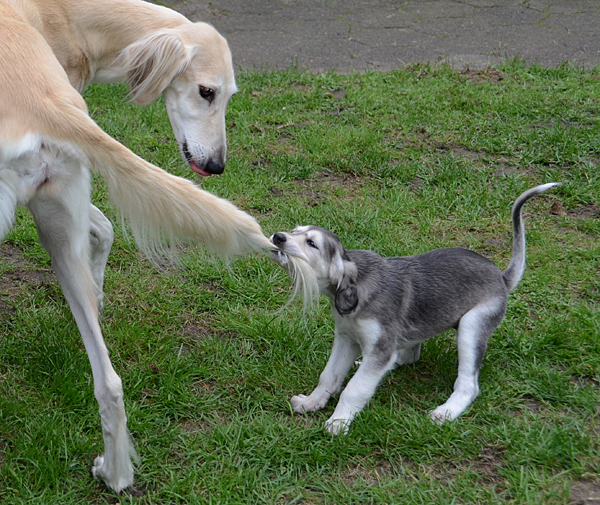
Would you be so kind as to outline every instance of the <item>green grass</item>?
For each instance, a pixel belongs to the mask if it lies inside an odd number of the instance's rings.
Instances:
[[[0,498],[2,504],[176,503],[353,504],[364,503],[567,504],[578,489],[598,488],[600,465],[600,279],[600,70],[529,67],[515,61],[497,69],[462,74],[445,66],[414,66],[386,74],[316,75],[296,71],[243,73],[237,76],[240,91],[228,109],[229,161],[224,175],[201,181],[205,188],[236,203],[259,220],[266,234],[304,224],[318,224],[334,230],[348,248],[368,248],[385,255],[409,255],[444,246],[467,247],[482,253],[505,269],[510,255],[512,201],[528,187],[557,180],[564,185],[527,203],[528,265],[524,280],[511,297],[506,318],[491,339],[480,377],[481,395],[460,419],[439,428],[426,414],[449,397],[456,374],[457,358],[452,331],[425,344],[420,361],[389,374],[346,437],[332,437],[321,428],[336,404],[333,399],[323,412],[302,416],[291,414],[289,396],[311,392],[327,359],[333,337],[333,323],[325,300],[307,318],[298,302],[278,313],[290,295],[289,278],[264,257],[241,257],[226,265],[194,248],[187,249],[179,269],[159,273],[139,253],[119,225],[107,270],[102,328],[115,367],[123,380],[129,425],[141,457],[134,489],[118,497],[89,476],[90,464],[103,447],[89,364],[75,325],[27,213],[20,210],[17,224],[0,250],[15,257],[0,264]],[[194,177],[180,159],[162,101],[143,108],[130,104],[124,87],[92,86],[85,95],[91,114],[103,129],[148,160],[178,175]],[[94,179],[94,200],[116,224],[120,220],[107,200],[102,181]]]

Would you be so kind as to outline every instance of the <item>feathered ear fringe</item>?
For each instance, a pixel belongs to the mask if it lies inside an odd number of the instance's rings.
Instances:
[[[125,70],[132,97],[135,102],[144,105],[156,100],[173,79],[183,72],[189,64],[190,59],[182,41],[177,34],[168,32],[155,32],[140,39],[126,47],[116,59],[115,64]]]
[[[320,291],[315,273],[308,263],[303,259],[280,252],[279,263],[289,274],[292,278],[293,282],[293,290],[289,300],[280,310],[285,310],[300,294],[303,302],[303,311],[307,312],[315,306],[318,300]]]

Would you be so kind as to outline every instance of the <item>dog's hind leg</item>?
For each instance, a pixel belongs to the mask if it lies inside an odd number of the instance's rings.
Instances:
[[[48,251],[57,276],[81,334],[91,365],[94,382],[94,392],[99,405],[104,441],[104,455],[96,458],[92,471],[95,476],[103,479],[109,488],[117,492],[133,484],[132,450],[127,429],[121,380],[113,368],[100,329],[89,256],[90,207],[89,192],[89,176],[76,160],[65,159],[59,156],[55,163],[61,163],[57,175],[39,188],[37,194],[28,205],[34,217],[41,243]]]
[[[447,420],[453,420],[463,413],[475,399],[479,393],[478,376],[489,337],[502,320],[506,307],[506,301],[502,299],[492,299],[473,308],[462,317],[458,326],[457,342],[458,354],[458,376],[454,385],[454,391],[448,400],[430,413],[430,417],[440,425]]]
[[[293,396],[290,401],[293,409],[295,413],[313,412],[324,408],[330,397],[335,394],[340,390],[344,380],[350,369],[354,361],[360,352],[360,348],[358,344],[349,338],[339,334],[336,332],[330,357],[321,375],[317,386],[309,396],[301,395]]]
[[[13,226],[15,213],[17,206],[17,196],[15,190],[11,184],[7,183],[0,178],[0,242]],[[2,169],[0,165],[0,173]]]
[[[103,309],[103,286],[105,269],[114,238],[113,226],[106,216],[94,205],[90,204],[90,260],[91,272],[95,283],[94,287],[96,300],[99,311]]]

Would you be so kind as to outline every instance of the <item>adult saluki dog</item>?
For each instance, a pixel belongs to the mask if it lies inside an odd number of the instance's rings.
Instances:
[[[12,226],[17,205],[26,205],[33,215],[41,243],[45,247],[79,328],[91,364],[104,437],[104,455],[96,458],[91,472],[117,492],[133,484],[132,448],[127,430],[121,380],[112,367],[98,321],[105,265],[113,239],[112,224],[90,201],[90,170],[100,173],[108,187],[109,197],[130,225],[138,245],[147,253],[165,251],[181,240],[201,241],[211,250],[227,256],[245,250],[273,248],[255,220],[228,202],[200,189],[187,180],[175,177],[148,163],[103,132],[89,116],[81,93],[90,82],[129,82],[133,99],[143,105],[163,95],[181,154],[193,170],[203,175],[223,172],[226,151],[225,110],[236,88],[229,49],[225,40],[208,24],[193,23],[171,10],[136,0],[0,0],[0,238],[4,237]]]

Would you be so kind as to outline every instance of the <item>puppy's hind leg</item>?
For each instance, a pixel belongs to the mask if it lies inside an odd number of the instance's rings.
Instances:
[[[293,396],[290,401],[293,409],[295,413],[313,412],[324,408],[330,397],[335,394],[340,390],[344,380],[350,369],[354,361],[360,352],[360,348],[358,344],[352,340],[336,332],[330,357],[325,368],[321,374],[318,385],[309,396],[301,395]]]
[[[493,299],[474,307],[461,318],[458,327],[457,341],[458,355],[458,376],[454,385],[454,391],[448,400],[430,413],[430,417],[440,425],[447,420],[453,420],[463,413],[475,399],[479,393],[478,376],[489,337],[503,319],[507,301],[500,299]]]
[[[421,351],[421,343],[420,343],[408,348],[398,350],[398,355],[395,366],[399,367],[403,365],[413,364],[419,360]]]

